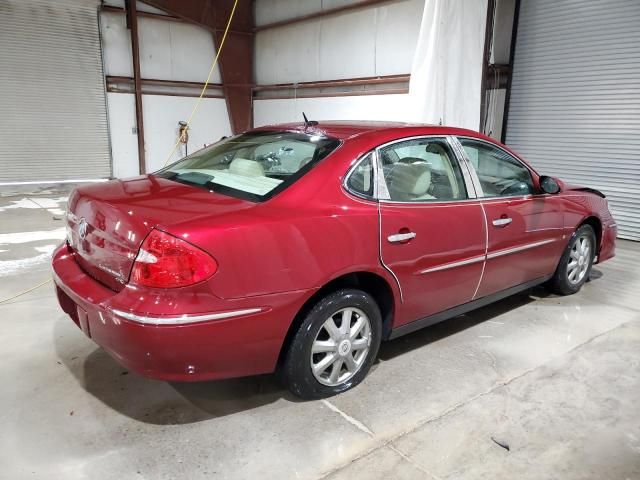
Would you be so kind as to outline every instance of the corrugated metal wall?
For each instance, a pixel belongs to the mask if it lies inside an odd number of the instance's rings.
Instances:
[[[511,98],[508,116],[506,143],[521,153],[542,173],[558,176],[568,181],[600,189],[607,195],[619,228],[619,236],[640,241],[640,0],[522,0],[515,54]]]
[[[104,178],[111,175],[108,131],[97,13],[99,2],[95,0],[65,0],[53,2],[46,0],[0,0],[0,182],[43,181]]]

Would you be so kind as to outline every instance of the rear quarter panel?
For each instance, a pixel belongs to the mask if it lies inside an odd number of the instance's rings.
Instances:
[[[349,195],[343,189],[341,183],[352,159],[357,157],[360,151],[346,153],[348,157],[328,158],[278,196],[258,205],[249,211],[200,219],[170,226],[165,230],[184,238],[209,252],[218,261],[219,271],[209,280],[211,291],[223,298],[236,298],[318,288],[343,274],[358,271],[378,273],[386,278],[388,274],[379,264],[377,203]]]

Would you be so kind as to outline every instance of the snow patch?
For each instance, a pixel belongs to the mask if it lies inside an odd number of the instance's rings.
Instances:
[[[55,244],[49,244],[47,245],[38,247],[34,247],[36,251],[40,252],[41,253],[45,253],[50,254],[55,250],[56,246]]]
[[[0,277],[12,275],[18,273],[23,270],[34,267],[35,266],[50,261],[51,257],[51,253],[43,253],[34,257],[16,260],[0,261]]]
[[[65,214],[64,206],[62,209],[60,204],[63,204],[67,201],[68,197],[59,197],[55,198],[39,197],[32,198],[28,197],[25,197],[16,201],[12,201],[12,204],[7,206],[0,206],[0,212],[12,209],[18,209],[22,208],[29,209],[44,209],[54,215],[61,216]]]
[[[0,234],[0,244],[20,244],[44,240],[63,240],[66,236],[66,230],[64,226],[53,230],[43,231],[19,232],[4,234]]]
[[[49,209],[60,209],[60,204],[67,201],[68,197],[46,198],[48,197],[36,197],[32,199],[25,197],[16,201],[12,201],[12,205],[4,206],[0,206],[0,212],[11,209],[23,208],[32,209],[42,208]]]

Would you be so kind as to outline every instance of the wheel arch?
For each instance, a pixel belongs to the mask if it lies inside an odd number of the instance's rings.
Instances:
[[[395,299],[393,290],[388,281],[377,273],[365,271],[357,271],[344,274],[333,279],[324,285],[305,301],[294,318],[290,325],[280,350],[277,365],[277,370],[281,366],[293,338],[308,311],[322,298],[328,294],[343,288],[356,288],[364,291],[373,297],[381,311],[382,321],[383,340],[388,338],[392,328],[395,309]]]
[[[592,227],[594,231],[596,238],[596,252],[599,254],[602,243],[602,224],[601,220],[597,217],[592,215],[585,218],[576,226],[576,230],[584,225],[588,225]]]

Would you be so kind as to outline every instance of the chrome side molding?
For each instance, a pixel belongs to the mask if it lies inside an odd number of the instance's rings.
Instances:
[[[482,262],[495,258],[530,249],[558,241],[561,238],[554,238],[531,243],[518,246],[468,258],[463,260],[438,265],[416,272],[419,274],[424,274],[446,270]],[[484,266],[478,286],[479,287],[484,271]]]
[[[459,261],[443,264],[432,267],[422,270],[417,273],[423,274],[445,270],[454,268],[473,264],[485,261],[485,254],[473,257]]]
[[[487,260],[499,257],[538,247],[544,245],[555,242],[559,240],[559,238],[552,238],[554,239],[549,239],[531,243],[492,252],[487,255]]]

